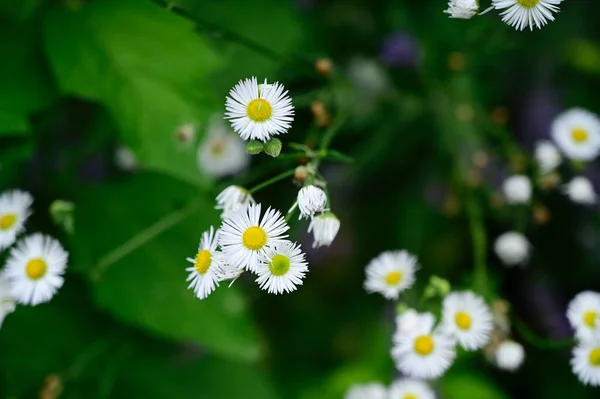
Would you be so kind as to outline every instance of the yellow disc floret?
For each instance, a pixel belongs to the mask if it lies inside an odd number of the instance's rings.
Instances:
[[[590,364],[597,367],[600,367],[600,348],[595,348],[590,352],[589,359]]]
[[[270,264],[269,263],[269,268],[271,272],[274,276],[280,276],[284,275],[289,271],[290,267],[290,261],[288,257],[279,254],[274,256]]]
[[[518,3],[522,6],[526,8],[532,8],[534,7],[538,4],[540,0],[517,0]]]
[[[248,117],[252,120],[256,122],[263,122],[271,118],[272,112],[272,107],[270,103],[264,99],[258,98],[250,102],[247,107],[247,111]]]
[[[434,347],[434,343],[431,337],[427,335],[422,335],[417,338],[414,342],[414,350],[420,355],[424,356],[429,355],[433,351]]]
[[[399,283],[402,279],[402,275],[401,273],[396,271],[391,271],[393,272],[390,272],[386,275],[385,280],[388,285],[395,285]]]
[[[204,249],[198,252],[196,256],[194,265],[195,269],[198,274],[205,274],[209,270],[211,263],[212,259],[212,255],[209,250]]]
[[[581,128],[576,128],[571,131],[571,135],[573,140],[578,143],[582,143],[587,141],[588,137],[588,134],[586,130]]]
[[[456,324],[460,329],[465,330],[469,329],[471,325],[472,321],[470,315],[465,312],[460,311],[462,312],[457,312],[455,316],[455,320]]]
[[[13,226],[17,219],[17,215],[10,213],[8,213],[1,216],[0,217],[0,230],[7,230],[11,228]]]
[[[26,265],[26,273],[28,277],[34,280],[38,280],[45,275],[47,269],[47,265],[46,261],[40,258],[32,258]]]
[[[242,237],[242,241],[245,247],[251,250],[257,250],[262,248],[266,244],[267,240],[267,236],[265,231],[261,227],[257,226],[254,226],[249,228],[244,232]]]
[[[583,319],[584,323],[589,327],[594,328],[596,327],[596,319],[598,318],[598,314],[594,311],[589,311],[584,314]]]

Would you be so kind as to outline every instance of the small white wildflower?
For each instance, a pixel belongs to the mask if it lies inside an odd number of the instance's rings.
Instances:
[[[175,132],[175,137],[178,142],[184,147],[188,147],[193,144],[196,138],[196,126],[191,123],[187,123],[178,127]]]
[[[527,176],[523,175],[514,175],[507,178],[504,182],[502,186],[504,195],[506,199],[509,204],[522,204],[529,203],[531,199],[532,189],[531,181]]]
[[[579,108],[574,108],[563,112],[554,118],[551,127],[551,136],[558,147],[567,158],[577,161],[590,161],[597,157],[600,152],[600,120],[597,115],[587,110]]]
[[[417,258],[404,250],[399,251],[385,251],[369,262],[366,268],[366,279],[364,283],[364,287],[367,292],[374,293],[376,292],[381,294],[387,299],[397,299],[400,292],[405,290],[411,287],[415,280],[415,274],[417,267]]]
[[[491,311],[489,307],[482,298],[470,291],[452,292],[443,299],[442,324],[445,331],[456,339],[461,346],[467,350],[476,350],[481,348],[486,345],[489,341],[493,326],[493,320]]]
[[[305,218],[310,219],[318,212],[324,212],[327,201],[327,197],[324,191],[320,188],[313,185],[309,185],[299,190],[297,197],[297,203],[300,210],[300,214],[299,218]]]
[[[389,399],[435,399],[435,393],[425,382],[417,380],[407,379],[401,379],[394,382],[391,386],[389,392]]]
[[[140,166],[138,159],[134,152],[128,147],[121,145],[116,148],[114,156],[114,161],[118,168],[124,171],[131,172],[138,170]]]
[[[233,185],[226,188],[216,196],[216,207],[214,208],[222,211],[221,218],[224,219],[228,217],[236,211],[244,208],[251,204],[255,203],[255,201],[249,192],[243,187]]]
[[[262,289],[274,294],[288,293],[296,290],[298,285],[302,285],[302,281],[308,269],[308,265],[305,259],[305,255],[301,250],[300,246],[289,241],[284,241],[266,249],[264,253],[260,258],[260,262],[256,270],[258,277],[256,281]]]
[[[378,382],[370,382],[372,383],[360,384],[356,384],[351,386],[344,395],[344,399],[388,399],[388,392],[386,387],[382,384]]]
[[[600,386],[600,336],[596,336],[588,340],[580,342],[573,350],[571,362],[572,369],[575,374],[583,384],[597,387]]]
[[[251,272],[256,272],[259,265],[264,256],[268,255],[267,250],[272,247],[286,241],[288,226],[280,212],[270,208],[261,216],[261,204],[251,204],[246,207],[235,212],[228,218],[223,220],[219,241],[224,257],[223,262],[232,266],[246,269]]]
[[[18,234],[24,231],[26,221],[31,213],[31,206],[33,202],[32,196],[26,192],[18,190],[11,190],[0,194],[0,251],[7,248],[15,242]]]
[[[520,367],[523,362],[525,357],[525,353],[524,349],[522,345],[513,341],[508,340],[504,341],[497,347],[495,355],[495,362],[498,368],[510,371],[516,371]]]
[[[271,85],[264,84],[259,87],[256,76],[239,82],[230,92],[226,100],[226,114],[225,118],[229,120],[234,131],[239,134],[242,139],[247,140],[255,139],[265,142],[273,136],[286,133],[291,126],[294,116],[294,108],[287,91],[280,83],[276,82]]]
[[[36,305],[40,303],[49,301],[63,284],[63,275],[67,265],[68,255],[58,241],[48,236],[37,233],[25,237],[13,247],[6,263],[5,275],[11,283],[11,294],[19,304]]]
[[[10,292],[10,283],[8,279],[4,274],[0,273],[0,328],[4,320],[7,315],[15,310],[15,306],[16,302],[14,298]]]
[[[589,339],[596,335],[600,336],[600,293],[592,291],[583,291],[574,297],[569,304],[567,312],[567,317],[573,329],[577,338],[585,340]]]
[[[499,10],[506,10],[501,13],[502,21],[518,30],[522,30],[528,26],[532,31],[534,26],[540,29],[550,21],[554,21],[553,13],[559,12],[559,4],[564,0],[492,0],[493,6]]]
[[[499,236],[494,243],[494,250],[496,254],[505,265],[510,266],[514,266],[520,264],[524,264],[528,259],[530,251],[530,244],[523,234],[513,231],[509,231]]]
[[[579,176],[574,178],[564,186],[563,190],[573,202],[581,204],[590,205],[597,203],[597,195],[592,184],[589,179]]]
[[[199,169],[209,176],[218,178],[224,176],[236,174],[246,169],[250,161],[250,156],[246,151],[245,145],[241,138],[231,131],[224,121],[220,119],[212,118],[208,125],[205,135],[198,147],[197,154],[197,160]]]
[[[190,281],[188,288],[193,290],[197,298],[204,299],[219,286],[219,276],[221,272],[222,264],[222,254],[217,250],[219,230],[215,231],[212,225],[209,230],[203,233],[201,238],[196,256],[193,258],[187,258],[187,261],[194,265],[185,269],[189,274],[186,281]]]
[[[534,157],[542,173],[547,173],[552,171],[560,165],[562,161],[562,157],[557,147],[551,142],[547,140],[543,140],[536,143],[534,154]]]

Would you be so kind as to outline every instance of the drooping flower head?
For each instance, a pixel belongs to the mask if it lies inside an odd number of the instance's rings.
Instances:
[[[226,188],[216,196],[216,207],[214,208],[222,211],[221,216],[222,219],[228,218],[232,214],[239,210],[243,209],[249,205],[255,203],[255,201],[249,192],[243,187],[233,185]]]
[[[597,203],[597,195],[592,184],[590,180],[581,176],[577,176],[579,177],[575,177],[564,186],[563,189],[566,194],[573,202],[586,205],[591,205]]]
[[[443,12],[449,14],[451,18],[465,19],[469,19],[476,15],[478,11],[479,6],[477,0],[450,0],[448,3],[448,9]]]
[[[531,246],[527,239],[520,232],[510,231],[499,236],[494,243],[494,250],[496,254],[506,266],[513,266],[523,264],[528,260]]]
[[[542,173],[547,173],[552,171],[560,165],[562,161],[562,157],[558,149],[554,144],[547,140],[542,140],[536,144],[534,156],[539,168]]]
[[[308,233],[312,232],[314,239],[313,248],[317,248],[323,246],[330,246],[337,235],[340,227],[340,221],[333,213],[328,211],[314,217],[311,221],[308,228]]]
[[[244,170],[248,165],[250,161],[250,156],[246,151],[244,143],[237,135],[232,132],[223,120],[212,118],[209,123],[204,137],[198,146],[197,155],[197,160],[199,169],[209,176],[217,178],[238,173]]]
[[[286,133],[291,126],[294,116],[294,108],[287,91],[280,83],[267,84],[266,79],[264,84],[258,85],[256,76],[239,82],[230,92],[226,100],[226,118],[230,121],[233,129],[242,139],[247,140],[253,139],[265,142],[273,136]]]
[[[300,210],[300,218],[305,218],[310,219],[318,212],[324,212],[327,201],[327,196],[322,189],[313,185],[309,185],[299,190],[297,198],[298,206]]]
[[[524,349],[522,345],[513,341],[508,340],[504,341],[497,347],[495,355],[495,362],[498,368],[510,371],[516,371],[520,367],[523,362],[525,357],[525,353]]]
[[[506,201],[510,204],[522,204],[529,203],[531,197],[532,191],[532,187],[530,179],[524,175],[514,175],[507,178],[504,182],[502,187],[503,191]]]

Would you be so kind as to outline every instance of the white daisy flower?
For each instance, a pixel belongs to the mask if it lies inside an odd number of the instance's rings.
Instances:
[[[360,384],[356,384],[351,386],[348,390],[344,396],[344,399],[388,399],[388,392],[386,387],[382,383],[376,382],[370,382],[372,383]]]
[[[571,361],[572,370],[583,384],[594,386],[600,386],[600,337],[597,336],[593,338],[582,342],[573,349],[573,355]]]
[[[389,399],[435,399],[435,393],[427,384],[422,381],[409,379],[401,379],[393,382],[389,390]]]
[[[366,279],[363,287],[370,293],[379,292],[387,299],[397,299],[400,292],[411,287],[415,280],[415,272],[418,267],[416,257],[406,251],[403,250],[399,251],[387,251],[382,253],[371,261],[366,268]]]
[[[536,161],[538,166],[542,173],[547,173],[552,171],[560,165],[562,161],[562,157],[557,147],[551,142],[547,140],[543,140],[536,143],[534,153],[534,157]]]
[[[139,169],[140,165],[137,157],[133,151],[128,147],[122,145],[117,147],[115,151],[114,158],[115,163],[119,169],[128,172],[133,172]]]
[[[569,304],[567,311],[567,317],[571,325],[575,331],[576,336],[580,339],[589,339],[595,335],[600,336],[600,293],[591,291],[583,291],[574,297]]]
[[[530,179],[524,175],[514,175],[507,178],[504,182],[502,187],[504,195],[506,199],[509,204],[525,204],[530,202],[532,191],[532,187]]]
[[[268,208],[261,220],[261,204],[251,204],[247,207],[237,211],[228,218],[224,219],[219,240],[219,244],[225,257],[224,262],[236,267],[243,267],[249,271],[256,273],[261,257],[267,255],[268,248],[284,242],[287,236],[286,232],[289,228],[280,212],[274,209]]]
[[[209,176],[217,178],[238,173],[246,169],[250,161],[250,156],[246,151],[245,145],[239,136],[230,131],[229,127],[220,119],[212,118],[207,128],[206,134],[198,146],[197,155],[197,160],[199,169]]]
[[[410,377],[420,379],[431,379],[439,377],[450,367],[453,362],[456,355],[454,341],[440,330],[434,330],[434,317],[430,314],[425,314],[420,317],[420,325],[408,334],[404,335],[397,334],[394,338],[394,344],[391,353],[398,370]]]
[[[513,266],[526,263],[529,257],[530,248],[531,246],[527,239],[520,233],[514,231],[510,231],[499,236],[494,243],[494,250],[496,254],[505,265],[509,266]]]
[[[0,250],[7,248],[15,242],[17,235],[24,230],[24,225],[31,212],[30,208],[33,202],[33,198],[29,193],[18,190],[11,190],[0,194]]]
[[[581,204],[590,205],[594,205],[597,201],[597,195],[592,184],[589,179],[580,176],[574,178],[564,186],[563,190],[573,202]]]
[[[311,221],[308,228],[309,234],[312,230],[314,239],[313,247],[330,246],[339,231],[340,225],[339,219],[331,212],[325,212],[314,217]]]
[[[186,280],[190,282],[188,289],[192,288],[197,298],[204,299],[219,286],[219,279],[223,263],[221,253],[217,251],[219,232],[211,226],[209,230],[204,232],[201,237],[197,253],[194,258],[187,258],[187,261],[194,265],[185,269],[189,274]]]
[[[580,161],[590,161],[597,157],[600,152],[600,120],[597,115],[587,110],[579,108],[574,108],[563,112],[554,119],[551,126],[551,135],[554,141],[565,156],[573,160]]]
[[[265,142],[275,135],[286,133],[291,126],[294,116],[294,108],[288,93],[280,83],[276,82],[271,85],[264,84],[258,86],[256,76],[239,82],[230,92],[226,100],[226,119],[230,120],[233,129],[244,140],[254,139]]]
[[[68,254],[58,241],[48,236],[38,233],[27,236],[19,241],[12,249],[6,264],[5,275],[9,280],[11,285],[11,294],[19,304],[36,305],[40,303],[49,301],[56,292],[63,284],[63,275],[67,264]]]
[[[231,185],[226,188],[217,195],[215,209],[222,210],[221,217],[223,219],[228,218],[232,213],[245,208],[250,204],[254,204],[255,201],[249,192],[243,187]]]
[[[300,210],[300,214],[299,219],[303,218],[312,219],[316,212],[324,212],[327,201],[327,196],[323,190],[313,185],[309,185],[299,190],[297,197],[297,204]]]
[[[516,371],[520,367],[524,360],[525,356],[525,352],[523,346],[516,342],[508,340],[504,341],[497,347],[495,355],[495,362],[498,368],[510,371]]]
[[[476,15],[478,11],[479,5],[477,0],[450,0],[448,3],[448,9],[443,12],[449,14],[450,14],[450,18],[469,19]]]
[[[295,291],[298,285],[302,285],[302,280],[308,270],[308,265],[305,258],[305,254],[301,251],[300,246],[289,241],[284,241],[266,249],[265,253],[261,257],[256,272],[258,276],[256,280],[262,290],[266,290],[270,293],[277,294]]]
[[[5,317],[10,313],[14,311],[16,302],[11,293],[11,288],[10,283],[8,279],[4,274],[0,273],[0,328]]]
[[[443,301],[442,324],[445,331],[455,338],[462,347],[467,350],[476,350],[485,346],[489,341],[491,333],[493,329],[493,318],[490,309],[482,298],[469,291],[463,292],[453,292],[446,296]]]
[[[540,28],[547,24],[548,21],[554,21],[553,13],[557,13],[559,9],[558,5],[564,0],[492,0],[493,6],[499,10],[506,10],[501,13],[502,21],[518,30],[522,30],[528,26],[532,31],[534,26]]]

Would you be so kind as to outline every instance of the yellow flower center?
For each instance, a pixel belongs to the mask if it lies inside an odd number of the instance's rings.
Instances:
[[[463,330],[466,330],[470,328],[472,321],[470,316],[465,312],[460,312],[456,313],[455,317],[455,321],[458,327]]]
[[[518,3],[522,6],[526,8],[532,8],[534,7],[538,4],[540,0],[517,0]]]
[[[427,335],[422,335],[424,336],[420,336],[415,340],[414,344],[414,348],[417,353],[423,356],[429,355],[433,350],[434,349],[434,345],[433,341],[431,337]]]
[[[44,259],[38,258],[33,258],[27,263],[26,268],[26,273],[28,277],[34,280],[38,280],[45,275],[47,268],[47,264]]]
[[[394,271],[390,272],[386,275],[385,280],[388,285],[395,285],[399,283],[402,279],[402,275],[400,272]]]
[[[598,316],[598,314],[594,311],[589,311],[584,314],[583,319],[584,323],[588,326],[592,328],[596,328],[596,320]]]
[[[267,120],[271,117],[272,113],[272,108],[271,104],[267,101],[261,98],[250,101],[247,107],[247,113],[249,118],[256,122],[263,122]]]
[[[15,214],[7,213],[9,214],[5,214],[0,217],[0,230],[7,230],[11,228],[14,224],[16,221],[17,217]]]
[[[202,275],[206,273],[210,267],[212,258],[211,252],[205,249],[198,252],[196,256],[194,266],[197,273]]]
[[[406,394],[403,399],[417,399],[419,398],[415,395],[411,394]]]
[[[580,143],[586,142],[588,138],[588,134],[586,130],[581,128],[576,128],[571,131],[572,138],[575,142]]]
[[[590,364],[597,367],[600,366],[600,348],[595,348],[590,352],[589,359]]]
[[[242,237],[242,241],[245,247],[251,250],[257,250],[261,248],[266,244],[267,240],[266,232],[262,228],[258,226],[254,226],[249,228],[244,232]]]
[[[274,256],[269,266],[271,273],[276,276],[281,276],[287,273],[290,268],[290,261],[288,257],[279,254]]]

